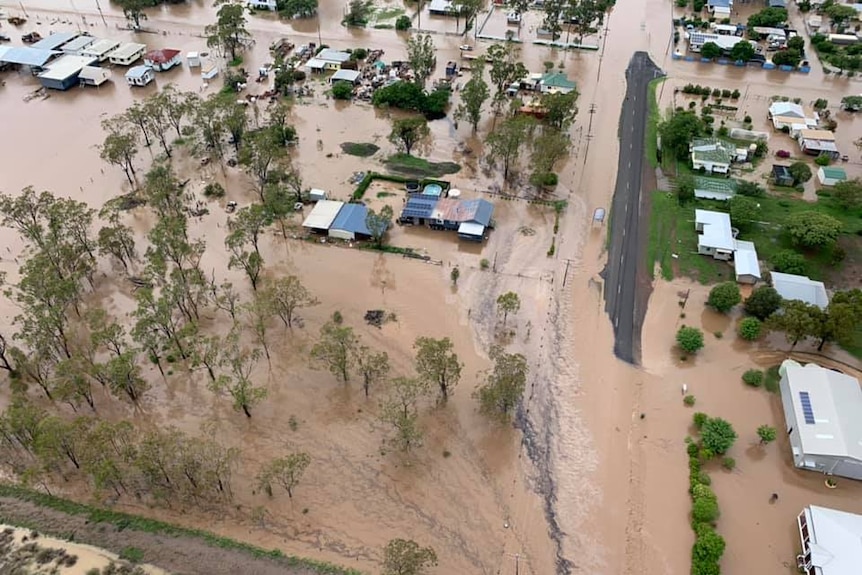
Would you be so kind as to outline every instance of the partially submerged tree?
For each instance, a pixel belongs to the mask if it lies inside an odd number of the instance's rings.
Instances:
[[[311,356],[313,360],[324,366],[338,379],[344,382],[349,381],[350,371],[355,362],[355,353],[359,342],[351,327],[341,325],[332,320],[322,326],[318,342],[311,348]]]
[[[272,304],[272,310],[283,322],[285,326],[292,329],[297,311],[303,308],[318,305],[319,301],[312,294],[302,283],[299,277],[292,275],[286,275],[273,280],[266,285],[266,291]]]
[[[728,281],[716,285],[711,290],[708,297],[707,304],[720,313],[727,313],[741,301],[741,297],[739,288],[736,282],[732,281]]]
[[[260,350],[255,348],[250,350],[240,345],[238,333],[232,332],[227,339],[223,359],[227,372],[219,375],[215,381],[211,381],[209,388],[218,393],[227,392],[233,400],[233,410],[242,412],[251,419],[251,409],[268,395],[267,388],[255,385],[251,378],[252,372],[261,355]]]
[[[384,550],[383,569],[383,575],[422,575],[427,572],[428,567],[437,566],[437,557],[435,551],[430,547],[423,548],[413,540],[394,539],[389,541]]]
[[[513,168],[517,168],[519,158],[525,143],[529,142],[532,131],[531,130],[535,123],[531,118],[523,116],[516,116],[505,120],[490,133],[486,139],[487,149],[486,153],[488,161],[494,164],[501,162],[503,170],[503,179],[507,182],[512,172]]]
[[[383,241],[387,232],[391,227],[394,214],[391,206],[385,204],[377,213],[373,209],[369,208],[366,215],[366,226],[371,234],[375,246],[379,248],[383,245]]]
[[[461,91],[461,101],[455,113],[455,120],[465,120],[469,122],[475,134],[479,123],[481,119],[482,107],[488,99],[490,95],[490,91],[487,83],[484,78],[484,64],[480,62],[471,68],[472,79],[468,80]]]
[[[503,325],[505,326],[509,314],[515,314],[520,308],[520,299],[516,292],[510,292],[502,293],[496,300],[498,309],[503,315]]]
[[[421,443],[422,432],[418,424],[418,401],[428,393],[428,386],[424,381],[413,378],[400,377],[392,380],[388,395],[381,405],[380,419],[394,428],[396,433],[391,441],[399,450],[407,452]]]
[[[390,371],[389,355],[385,352],[375,352],[366,346],[360,345],[355,349],[355,361],[357,369],[362,378],[362,386],[367,398],[370,393],[370,389],[386,379]]]
[[[284,457],[271,460],[258,474],[258,485],[272,497],[272,483],[279,485],[288,493],[289,498],[292,498],[293,491],[300,481],[305,471],[311,462],[311,458],[307,453],[297,452]]]
[[[454,350],[454,346],[449,338],[436,339],[428,337],[418,337],[413,345],[416,352],[415,362],[417,375],[428,384],[438,388],[440,402],[446,403],[460,379],[463,366]]]
[[[238,51],[250,46],[254,41],[252,36],[246,28],[245,5],[225,2],[218,9],[216,23],[205,27],[208,47],[219,50],[224,54],[229,55],[232,61],[236,61]]]
[[[100,155],[101,159],[112,165],[120,167],[126,176],[130,185],[134,185],[134,177],[136,173],[133,160],[138,151],[138,143],[135,133],[122,122],[112,120],[103,122],[102,126],[107,133],[104,141],[100,148]]]
[[[420,116],[418,117],[413,117],[394,119],[392,129],[388,140],[409,156],[415,147],[425,141],[430,137],[430,132],[426,119]]]
[[[408,59],[415,83],[424,88],[426,81],[430,76],[436,64],[436,50],[430,34],[420,34],[413,35],[408,39],[406,48]]]
[[[478,389],[473,395],[479,400],[481,412],[504,421],[510,421],[526,387],[526,380],[528,372],[527,360],[523,355],[506,353],[500,346],[495,346],[489,354],[494,363],[494,367],[484,383]]]

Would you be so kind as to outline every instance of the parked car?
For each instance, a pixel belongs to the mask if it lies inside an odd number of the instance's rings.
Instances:
[[[787,158],[791,157],[791,153],[789,151],[785,150],[779,150],[776,152],[776,156],[780,158]]]

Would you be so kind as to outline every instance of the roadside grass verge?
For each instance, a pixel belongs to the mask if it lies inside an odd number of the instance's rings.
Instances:
[[[441,162],[437,163],[405,154],[395,154],[386,160],[385,165],[389,170],[403,174],[416,177],[440,177],[451,174],[457,173],[462,168],[459,164],[452,162]]]
[[[374,155],[380,148],[375,144],[366,142],[362,143],[349,142],[345,142],[340,145],[343,152],[349,155],[366,158]]]
[[[666,78],[662,77],[654,80],[649,83],[648,92],[648,117],[647,121],[645,149],[648,162],[653,169],[658,168],[657,146],[658,126],[661,118],[659,112],[656,91],[658,87]]]
[[[172,537],[189,537],[198,539],[213,547],[241,552],[260,559],[269,559],[287,567],[302,568],[311,570],[321,575],[363,575],[360,571],[345,568],[315,560],[286,555],[278,549],[269,550],[228,538],[219,536],[204,530],[187,528],[148,518],[100,508],[41,493],[16,485],[0,482],[0,497],[10,497],[70,515],[86,517],[89,522],[111,524],[119,530],[131,530]],[[0,520],[4,516],[0,508]],[[138,550],[130,552],[136,556]]]

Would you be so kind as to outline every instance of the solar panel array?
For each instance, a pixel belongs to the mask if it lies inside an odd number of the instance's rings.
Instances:
[[[806,424],[815,424],[816,422],[814,417],[813,408],[812,409],[809,393],[804,391],[799,392],[800,400],[805,421]]]

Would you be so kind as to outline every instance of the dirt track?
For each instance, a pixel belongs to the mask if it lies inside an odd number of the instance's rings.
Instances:
[[[41,507],[33,503],[3,496],[0,500],[0,521],[35,529],[42,532],[103,548],[118,554],[126,547],[134,547],[143,551],[143,560],[175,574],[194,575],[233,575],[240,573],[247,575],[313,575],[314,571],[304,568],[291,567],[287,558],[281,561],[254,557],[240,551],[217,548],[193,537],[183,536],[176,537],[154,534],[127,529],[123,530],[113,524],[90,522],[87,517],[71,515],[58,511]]]

